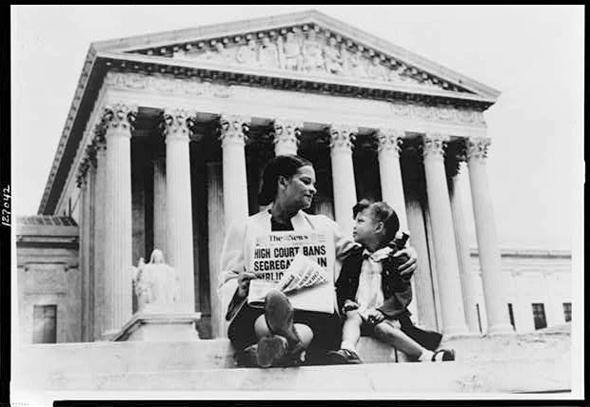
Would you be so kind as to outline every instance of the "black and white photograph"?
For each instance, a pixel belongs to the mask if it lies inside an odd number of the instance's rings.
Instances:
[[[573,400],[584,398],[584,22],[584,6],[519,6],[251,5],[247,6],[11,5],[10,12],[11,183],[1,186],[11,206],[2,226],[11,231],[10,402],[21,406],[46,406],[56,400],[295,399],[347,400],[538,399]]]

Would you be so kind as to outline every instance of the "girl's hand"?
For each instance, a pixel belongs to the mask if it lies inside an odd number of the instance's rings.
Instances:
[[[347,299],[344,304],[343,309],[342,307],[343,314],[345,314],[349,311],[355,310],[359,308],[359,305],[355,302],[351,300]]]

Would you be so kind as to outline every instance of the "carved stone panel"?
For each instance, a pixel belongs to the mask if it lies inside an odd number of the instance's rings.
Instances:
[[[303,72],[315,75],[337,76],[382,82],[401,83],[461,92],[466,91],[458,87],[393,57],[376,51],[314,25],[304,25],[261,32],[200,41],[175,46],[174,51],[164,55],[177,59],[201,61],[224,65]],[[136,51],[150,55],[159,51],[151,50]]]

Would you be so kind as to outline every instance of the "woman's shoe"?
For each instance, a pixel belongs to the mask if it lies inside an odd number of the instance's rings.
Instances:
[[[433,353],[431,360],[434,361],[454,361],[455,359],[455,351],[452,349],[441,349]]]
[[[285,294],[277,290],[270,290],[265,297],[265,319],[270,332],[275,335],[279,335],[287,339],[289,351],[294,351],[302,347],[302,342],[294,327],[294,310],[289,300]]]
[[[263,337],[259,340],[257,345],[256,360],[259,367],[267,368],[272,366],[276,366],[282,362],[287,354],[288,343],[284,337],[277,335]]]
[[[236,352],[235,357],[236,365],[239,367],[258,367],[257,358],[257,350],[258,344],[254,344],[244,349]]]

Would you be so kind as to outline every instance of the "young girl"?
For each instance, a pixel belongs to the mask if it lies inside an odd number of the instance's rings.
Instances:
[[[413,297],[409,278],[404,278],[398,273],[390,255],[394,249],[386,245],[393,240],[399,228],[399,220],[394,210],[385,202],[370,202],[364,199],[354,207],[355,225],[353,231],[353,239],[363,246],[353,254],[349,255],[343,263],[341,272],[336,284],[338,302],[345,319],[343,323],[341,349],[330,353],[333,363],[362,363],[355,349],[362,331],[401,350],[411,358],[420,361],[440,361],[454,360],[454,351],[444,349],[433,352],[438,346],[442,336],[436,332],[422,331],[411,323],[407,307]]]

